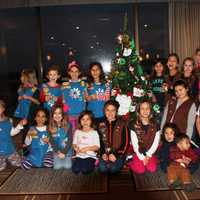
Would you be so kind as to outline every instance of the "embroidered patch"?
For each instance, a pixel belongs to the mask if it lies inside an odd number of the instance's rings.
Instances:
[[[70,83],[68,82],[63,82],[62,84],[62,88],[70,88]]]

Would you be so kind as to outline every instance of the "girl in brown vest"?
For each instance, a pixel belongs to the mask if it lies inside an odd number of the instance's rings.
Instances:
[[[162,129],[166,122],[167,123],[171,122],[176,124],[176,125],[180,131],[180,133],[183,133],[188,135],[191,140],[192,136],[195,120],[196,111],[196,107],[194,101],[189,97],[188,92],[188,87],[185,81],[181,80],[176,81],[174,85],[174,88],[176,97],[171,97],[168,102],[165,108],[163,117],[162,120],[161,127]]]
[[[117,116],[118,109],[120,104],[116,101],[114,100],[110,100],[105,103],[104,109],[105,117],[100,121],[98,125],[98,129],[100,137],[101,146],[100,149],[99,170],[104,173],[116,173],[120,171],[124,164],[126,153],[129,146],[129,134],[127,126],[127,122],[125,122],[122,118]]]
[[[133,146],[134,154],[132,160],[129,164],[129,166],[135,173],[142,174],[146,171],[153,172],[155,172],[157,168],[158,161],[155,155],[154,154],[156,151],[158,147],[160,139],[160,132],[157,126],[152,117],[152,114],[151,103],[146,100],[140,102],[138,106],[137,118],[135,122],[131,122],[130,126],[131,134],[131,142]]]

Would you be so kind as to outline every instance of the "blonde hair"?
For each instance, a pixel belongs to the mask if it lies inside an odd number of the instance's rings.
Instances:
[[[23,69],[21,73],[21,76],[25,76],[27,81],[27,83],[33,84],[34,85],[38,85],[38,80],[37,79],[35,70],[31,69]]]

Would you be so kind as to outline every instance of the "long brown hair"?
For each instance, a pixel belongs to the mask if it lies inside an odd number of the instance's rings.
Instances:
[[[66,133],[68,130],[68,123],[69,125],[68,117],[65,115],[62,105],[56,104],[57,105],[53,106],[50,118],[50,120],[48,128],[49,132],[53,135],[54,133],[55,135],[59,127],[55,120],[53,118],[54,112],[58,109],[60,109],[61,110],[62,118],[60,127],[65,129]]]
[[[142,123],[140,117],[140,108],[143,103],[145,103],[149,104],[150,109],[149,124],[151,124],[155,123],[153,116],[152,102],[151,104],[150,100],[146,99],[144,99],[137,105],[136,110],[136,116],[137,114],[135,123],[138,125],[140,124],[141,126]]]

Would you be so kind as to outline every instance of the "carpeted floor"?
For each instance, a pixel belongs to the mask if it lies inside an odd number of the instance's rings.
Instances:
[[[71,171],[63,170],[56,170],[43,168],[39,169],[32,169],[26,172],[20,169],[15,170],[13,174],[1,185],[0,190],[0,194],[59,194],[65,194],[92,193],[103,193],[107,192],[107,176],[95,172],[89,175],[81,175],[83,174],[75,175]]]
[[[169,188],[167,184],[167,178],[165,173],[163,173],[159,168],[158,171],[155,173],[146,173],[142,175],[138,175],[134,173],[133,174],[134,179],[137,191],[156,191],[165,190],[169,190]],[[198,189],[200,189],[200,169],[198,169],[192,176],[193,181]],[[181,189],[180,187],[179,189]]]
[[[0,194],[0,199],[5,200],[95,200],[100,200],[104,199],[109,200],[115,199],[116,200],[122,200],[128,196],[134,199],[138,199],[159,200],[199,200],[200,192],[195,192],[195,195],[191,194],[188,194],[190,198],[186,198],[186,194],[181,190],[171,191],[163,191],[139,192],[135,190],[135,185],[132,174],[127,169],[123,169],[120,174],[110,175],[108,177],[108,192],[102,193],[88,193],[56,194],[17,194],[15,195],[11,193],[9,194]],[[5,183],[5,182],[13,172],[15,169],[12,168],[7,170],[0,172],[0,176],[1,184]],[[11,184],[10,187],[14,187]],[[38,183],[38,187],[40,187],[39,185]]]

